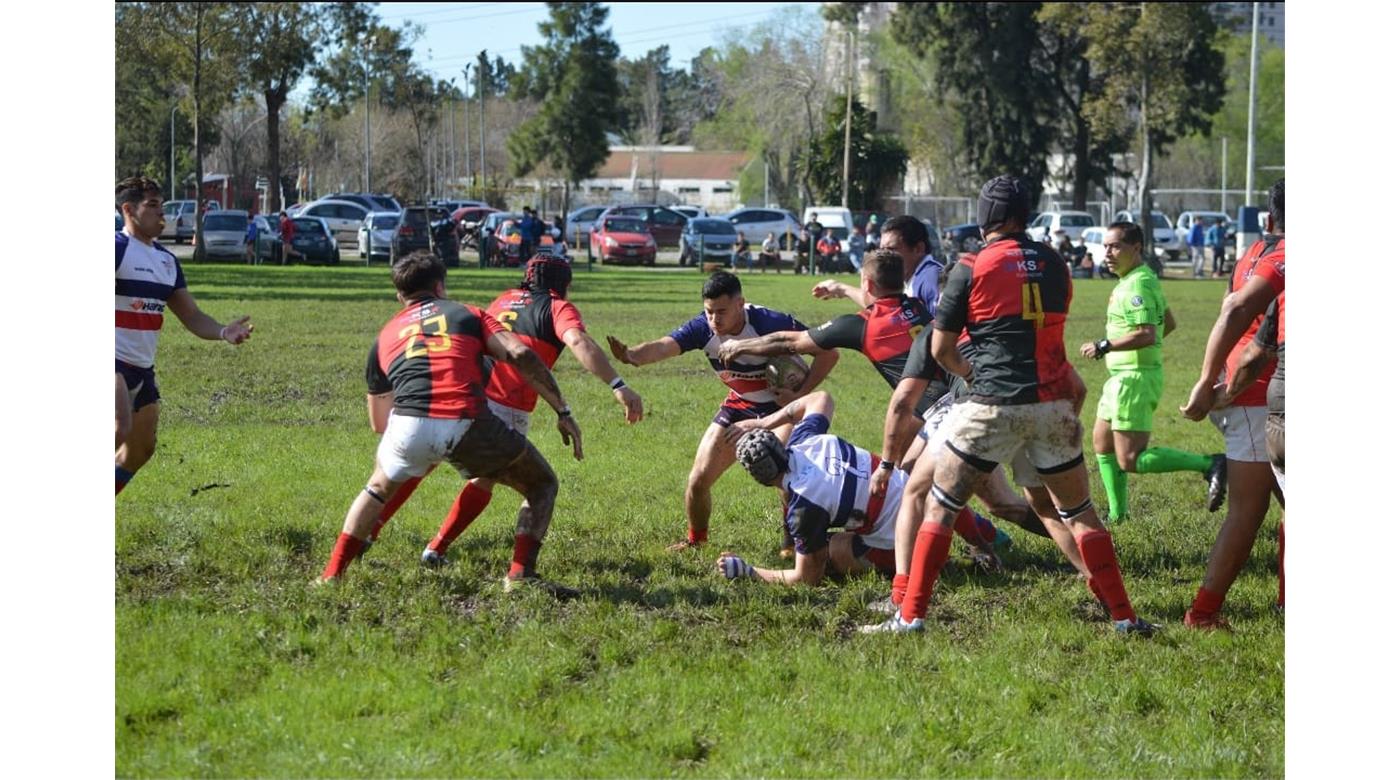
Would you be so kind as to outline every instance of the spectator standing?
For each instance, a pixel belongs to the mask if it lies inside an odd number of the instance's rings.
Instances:
[[[1211,247],[1212,261],[1212,277],[1219,278],[1224,275],[1225,238],[1226,232],[1225,219],[1218,219],[1206,232],[1206,243]]]
[[[760,262],[761,272],[766,273],[766,269],[770,263],[775,267],[775,273],[780,273],[781,254],[778,243],[773,232],[769,232],[761,245]]]
[[[819,256],[819,252],[817,246],[823,233],[824,228],[814,214],[804,226],[807,235],[807,239],[804,243],[808,250],[809,256],[814,258]]]
[[[254,216],[250,215],[248,219],[248,224],[247,231],[245,235],[245,257],[249,263],[256,263],[258,260],[258,242],[259,234]]]
[[[520,258],[526,258],[533,256],[536,243],[535,237],[537,227],[533,209],[527,206],[523,210],[523,214],[518,226],[521,237]]]
[[[861,269],[867,247],[867,240],[863,227],[857,227],[853,229],[848,246],[850,261],[853,268],[857,273]]]
[[[279,217],[279,229],[282,241],[282,252],[281,263],[284,265],[288,263],[293,255],[297,254],[293,246],[293,239],[295,235],[295,224],[285,211],[281,211]]]
[[[1192,227],[1188,235],[1188,244],[1192,261],[1193,277],[1199,279],[1204,278],[1204,263],[1205,231],[1202,218],[1196,215]]]

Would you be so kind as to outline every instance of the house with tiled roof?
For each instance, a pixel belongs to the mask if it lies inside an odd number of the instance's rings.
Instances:
[[[755,159],[749,153],[726,151],[699,151],[691,146],[634,146],[616,145],[610,147],[609,158],[594,176],[579,183],[577,193],[581,201],[600,203],[650,202],[697,205],[712,213],[723,213],[739,206],[738,185],[741,171]]]

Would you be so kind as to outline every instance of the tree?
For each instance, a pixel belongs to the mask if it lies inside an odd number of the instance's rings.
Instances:
[[[518,93],[542,102],[541,111],[510,134],[508,145],[513,176],[525,176],[543,163],[565,180],[564,210],[568,210],[571,187],[596,172],[608,157],[607,132],[617,127],[615,113],[607,108],[616,106],[620,96],[616,65],[619,50],[605,26],[609,9],[597,2],[576,3],[550,2],[549,19],[538,26],[545,39],[544,45],[524,48],[524,62],[515,85]]]
[[[890,23],[896,40],[918,55],[935,61],[934,79],[947,104],[961,115],[961,130],[970,167],[984,180],[1006,172],[1023,176],[1031,186],[1033,203],[1039,199],[1048,168],[1048,158],[1054,138],[1055,102],[1044,97],[1053,91],[1041,68],[1037,68],[1038,26],[1035,19],[1038,3],[901,3]]]
[[[1209,129],[1212,116],[1220,109],[1224,90],[1223,57],[1219,47],[1218,30],[1207,6],[1191,4],[1114,4],[1084,6],[1087,55],[1096,70],[1104,74],[1103,88],[1084,103],[1084,109],[1095,135],[1102,140],[1136,128],[1141,144],[1139,183],[1140,222],[1144,230],[1146,258],[1161,275],[1153,250],[1151,230],[1153,155],[1179,137]]]
[[[876,131],[876,115],[866,110],[860,100],[853,100],[851,110],[850,186],[849,203],[852,208],[875,210],[879,208],[881,195],[903,175],[907,169],[908,153],[900,140],[891,133]],[[843,186],[842,174],[845,140],[846,97],[834,96],[828,105],[822,130],[802,160],[813,183],[818,203],[840,203]]]

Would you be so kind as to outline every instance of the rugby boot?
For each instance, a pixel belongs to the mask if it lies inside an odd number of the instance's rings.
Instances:
[[[1227,492],[1227,460],[1225,455],[1221,454],[1211,455],[1212,461],[1210,468],[1203,475],[1208,484],[1208,509],[1212,512],[1217,511],[1225,501]]]

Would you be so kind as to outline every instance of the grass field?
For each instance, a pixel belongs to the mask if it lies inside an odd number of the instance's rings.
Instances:
[[[449,566],[429,572],[416,563],[461,483],[449,468],[432,475],[338,588],[312,589],[349,504],[371,470],[376,439],[365,420],[363,366],[369,340],[396,308],[385,269],[189,265],[186,274],[200,305],[221,319],[251,313],[257,333],[241,348],[197,341],[172,320],[162,337],[158,365],[164,400],[158,453],[116,502],[116,770],[118,776],[317,776],[684,777],[1021,776],[1275,777],[1283,775],[1284,620],[1273,612],[1277,508],[1225,608],[1235,633],[1197,634],[1180,627],[1222,515],[1205,513],[1203,481],[1194,473],[1132,477],[1133,520],[1114,533],[1128,588],[1140,613],[1168,628],[1150,641],[1119,638],[1051,544],[1015,529],[1006,574],[981,575],[956,553],[934,596],[929,630],[917,636],[862,636],[855,627],[878,619],[862,605],[888,591],[874,575],[809,589],[726,582],[712,568],[720,550],[735,550],[757,565],[777,565],[777,497],[734,468],[716,486],[710,545],[680,555],[663,549],[684,534],[683,490],[697,439],[725,393],[702,357],[693,355],[622,373],[647,402],[647,419],[628,428],[609,391],[566,354],[555,370],[584,430],[585,461],[569,458],[543,409],[532,438],[554,465],[564,486],[539,565],[545,575],[585,590],[584,599],[562,605],[537,592],[503,594],[499,581],[509,562],[516,496],[506,489],[453,548]],[[597,340],[610,333],[632,343],[662,335],[699,311],[699,274],[604,271],[578,274],[573,295]],[[1181,328],[1166,341],[1167,389],[1153,441],[1203,452],[1222,446],[1215,429],[1178,416],[1223,292],[1223,282],[1168,282],[1165,289]],[[826,385],[838,401],[833,430],[867,448],[877,447],[888,389],[862,357],[846,352]],[[808,277],[744,276],[747,298],[818,324],[850,307],[810,299]],[[1078,281],[1067,340],[1071,350],[1100,334],[1110,282]],[[519,277],[511,272],[451,271],[448,295],[483,306]],[[1090,388],[1087,423],[1105,375],[1101,364],[1075,359]],[[1095,500],[1103,507],[1102,485],[1091,471]]]

